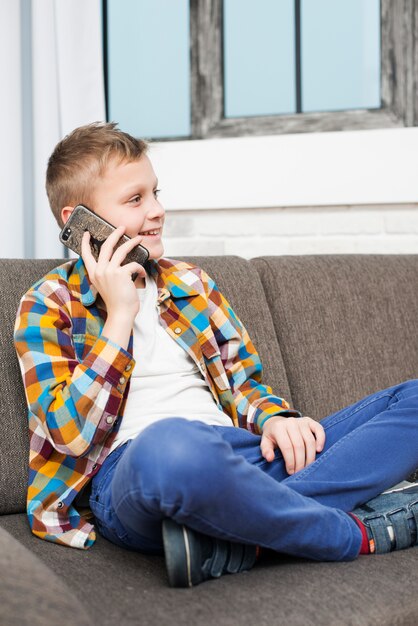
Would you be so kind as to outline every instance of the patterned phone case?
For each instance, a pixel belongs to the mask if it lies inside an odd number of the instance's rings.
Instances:
[[[93,256],[97,261],[102,244],[115,229],[115,227],[86,207],[82,205],[78,205],[74,209],[59,236],[61,242],[77,254],[81,255],[81,242],[83,234],[87,229],[90,233],[90,246]],[[138,245],[129,252],[122,263],[124,265],[130,262],[136,262],[144,266],[149,257],[149,252],[143,245]],[[130,239],[127,235],[123,235],[114,248],[115,250],[126,241]]]

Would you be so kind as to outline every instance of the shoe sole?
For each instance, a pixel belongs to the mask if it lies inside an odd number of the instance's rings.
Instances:
[[[162,529],[163,540],[165,555],[165,560],[169,583],[170,587],[192,587],[191,565],[189,540],[186,527],[176,523],[170,519],[163,520]]]
[[[418,485],[416,482],[402,481],[402,482],[390,488],[383,492],[383,494],[387,494],[397,492],[399,491],[408,492],[409,489],[413,489],[417,487]]]

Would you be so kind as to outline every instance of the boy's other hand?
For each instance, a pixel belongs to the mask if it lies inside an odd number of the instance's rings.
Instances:
[[[120,226],[113,232],[102,245],[97,262],[93,256],[89,244],[90,234],[87,230],[82,237],[81,255],[92,283],[97,289],[106,305],[108,316],[122,317],[128,321],[133,321],[140,308],[140,304],[136,288],[131,275],[135,273],[144,278],[146,274],[144,267],[138,263],[133,262],[121,265],[129,251],[139,244],[143,237],[139,235],[122,244],[118,249],[113,249],[125,231],[125,226]]]
[[[282,417],[278,415],[267,420],[262,431],[262,436],[260,447],[263,457],[270,462],[275,458],[274,448],[279,448],[283,456],[288,474],[293,474],[310,464],[315,460],[316,454],[322,451],[325,443],[325,432],[323,426],[318,422],[309,417],[300,417],[296,418],[288,417]]]

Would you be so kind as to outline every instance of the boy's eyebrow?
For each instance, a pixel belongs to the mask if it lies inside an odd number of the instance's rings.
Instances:
[[[125,189],[124,194],[128,195],[131,193],[135,192],[138,188],[143,187],[144,187],[144,183],[143,182],[140,182],[133,184]],[[158,185],[158,178],[156,178],[154,183],[153,188],[154,190]]]

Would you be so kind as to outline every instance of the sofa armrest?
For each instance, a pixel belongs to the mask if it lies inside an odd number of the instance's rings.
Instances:
[[[0,623],[19,626],[29,626],[70,625],[86,626],[91,623],[91,619],[74,594],[56,574],[34,554],[3,528],[0,526]]]

